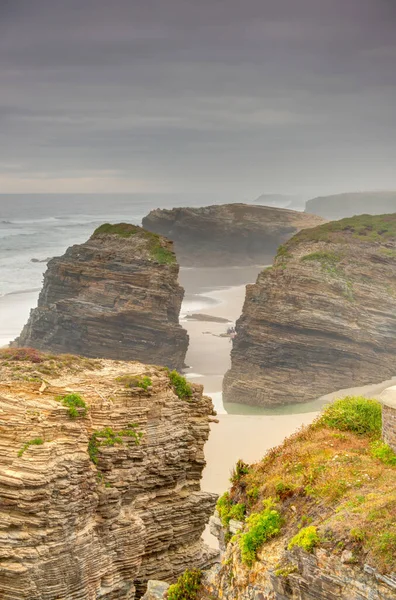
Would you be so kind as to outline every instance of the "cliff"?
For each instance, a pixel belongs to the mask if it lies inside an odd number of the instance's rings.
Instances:
[[[178,319],[184,291],[177,281],[179,269],[173,250],[172,242],[136,226],[125,224],[113,225],[105,224],[98,228],[86,243],[70,247],[62,257],[52,259],[45,274],[43,288],[40,294],[37,308],[31,311],[29,320],[15,343],[20,346],[30,346],[47,351],[76,353],[90,357],[101,357],[124,360],[138,360],[154,364],[162,364],[179,370],[183,366],[188,344],[188,335],[180,325]]]
[[[157,209],[150,212],[143,220],[143,226],[150,231],[163,235],[174,241],[176,255],[180,264],[188,266],[222,266],[264,264],[272,260],[277,247],[301,229],[316,226],[324,221],[319,217],[296,211],[263,206],[240,204],[228,204],[196,208]]]
[[[378,382],[393,377],[396,372],[396,214],[375,217],[366,215],[330,223],[299,233],[279,249],[273,267],[263,271],[254,285],[248,285],[242,314],[236,325],[237,333],[231,354],[232,364],[224,379],[224,399],[228,402],[238,402],[255,405],[273,405],[307,401],[338,389]]]
[[[377,402],[359,398],[347,398],[328,408],[316,423],[292,436],[279,447],[272,449],[259,463],[249,466],[239,462],[234,470],[231,489],[220,498],[216,515],[212,520],[212,530],[220,539],[223,550],[222,563],[205,575],[202,598],[237,600],[393,600],[396,594],[396,455],[381,440],[381,407]]]
[[[5,600],[133,600],[143,593],[148,579],[154,575],[170,581],[191,565],[207,565],[213,561],[213,553],[202,544],[200,537],[215,504],[215,496],[201,491],[199,482],[205,462],[203,448],[209,434],[209,417],[213,409],[210,399],[202,395],[202,386],[190,386],[179,376],[164,369],[133,362],[123,363],[64,355],[45,355],[33,349],[11,348],[0,353],[0,597]]]
[[[319,197],[310,200],[306,202],[306,212],[318,215],[330,220],[337,219],[344,217],[350,217],[355,215],[366,214],[378,215],[388,213],[394,213],[396,210],[396,191],[391,192],[372,191],[374,192],[364,192],[348,193]]]

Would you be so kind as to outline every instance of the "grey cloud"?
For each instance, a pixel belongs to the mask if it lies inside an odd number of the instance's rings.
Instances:
[[[350,187],[396,187],[396,175],[391,174],[396,154],[394,137],[396,94],[396,6],[386,0],[205,0],[148,0],[144,1],[64,0],[13,1],[0,5],[0,165],[19,164],[31,174],[36,170],[59,175],[98,169],[111,169],[125,177],[167,180],[176,189],[196,186],[226,190],[231,188],[246,196],[268,191],[308,190],[313,194]]]

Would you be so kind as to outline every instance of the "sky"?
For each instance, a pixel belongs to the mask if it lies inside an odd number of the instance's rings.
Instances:
[[[396,188],[396,0],[0,0],[0,192],[165,192],[217,194],[223,198],[246,200],[264,193],[306,194],[310,196],[347,191]]]

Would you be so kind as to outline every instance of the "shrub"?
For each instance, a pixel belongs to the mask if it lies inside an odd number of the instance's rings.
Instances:
[[[392,449],[392,448],[385,443],[380,440],[376,440],[378,441],[373,442],[370,449],[373,457],[378,459],[386,465],[392,466],[396,466],[396,453]]]
[[[18,452],[18,457],[21,457],[23,454],[30,446],[35,445],[42,445],[44,444],[44,440],[41,438],[35,438],[31,440],[30,440],[24,444],[20,450]]]
[[[239,459],[236,464],[231,474],[230,480],[234,485],[240,482],[243,477],[249,473],[249,468],[248,464],[243,461],[244,460]]]
[[[87,412],[87,406],[85,402],[79,394],[73,393],[64,396],[60,396],[56,399],[61,402],[64,406],[68,407],[68,411],[69,417],[73,419],[79,416],[85,416]]]
[[[152,381],[150,377],[146,376],[140,376],[124,375],[116,378],[116,381],[124,385],[125,388],[132,388],[137,387],[147,391],[148,388],[152,386]]]
[[[169,378],[173,389],[176,395],[181,399],[190,399],[192,396],[192,388],[184,376],[180,375],[176,370],[171,370],[173,371],[169,371]]]
[[[5,348],[0,351],[0,359],[3,359],[15,361],[28,361],[34,363],[40,363],[46,361],[46,356],[39,351],[33,348]]]
[[[315,526],[309,526],[300,530],[290,541],[288,545],[288,549],[290,550],[294,547],[297,546],[302,548],[308,552],[312,552],[313,548],[320,542],[320,539]]]
[[[377,437],[381,435],[382,423],[382,411],[381,404],[375,400],[367,399],[363,397],[355,396],[357,397],[347,397],[336,401],[332,404],[328,405],[318,420],[316,424],[345,431],[351,431],[358,435],[372,436]]]
[[[186,570],[178,579],[177,583],[170,586],[167,592],[167,600],[196,600],[201,584],[202,574],[200,570]]]
[[[129,237],[143,230],[139,227],[128,223],[122,223],[116,224],[104,223],[96,229],[92,235],[92,238],[102,234],[117,235],[121,237]]]
[[[271,499],[265,501],[266,507],[261,513],[252,513],[246,520],[247,527],[246,531],[239,536],[239,546],[241,550],[242,561],[249,566],[252,566],[256,559],[257,552],[266,541],[279,533],[281,528],[281,517],[278,511],[274,509]]]
[[[129,423],[127,429],[117,431],[113,431],[109,426],[101,430],[94,431],[90,438],[88,445],[88,451],[90,458],[95,465],[98,461],[99,446],[109,446],[111,447],[117,444],[123,445],[123,437],[132,437],[136,445],[139,445],[142,437],[143,433],[136,430],[137,425],[133,423]]]

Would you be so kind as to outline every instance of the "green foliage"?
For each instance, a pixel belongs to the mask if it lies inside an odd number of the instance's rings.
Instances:
[[[237,503],[233,503],[230,496],[229,492],[226,492],[218,499],[216,507],[223,525],[226,527],[228,527],[230,520],[233,519],[240,521],[244,520],[246,512],[246,508],[245,504]]]
[[[291,255],[286,246],[284,245],[280,245],[278,248],[276,256],[276,258],[289,258]]]
[[[42,445],[44,444],[44,440],[41,438],[35,438],[31,440],[30,440],[24,444],[20,450],[18,452],[18,457],[21,457],[23,454],[30,446],[35,445]]]
[[[365,214],[326,223],[317,227],[300,231],[286,244],[286,249],[294,246],[302,241],[318,241],[329,242],[334,241],[347,243],[351,236],[360,241],[374,241],[385,242],[396,237],[396,214],[372,215]]]
[[[147,376],[142,376],[124,375],[116,378],[116,381],[124,385],[125,388],[132,388],[137,387],[147,391],[148,388],[152,386],[152,382],[151,378]]]
[[[173,389],[176,395],[181,399],[187,400],[191,398],[193,391],[191,386],[188,382],[185,377],[181,375],[175,370],[169,371],[168,369],[169,378]]]
[[[289,575],[298,571],[298,567],[297,566],[290,563],[286,565],[287,566],[277,568],[274,573],[276,577],[288,577]]]
[[[129,237],[143,230],[139,227],[131,224],[126,223],[112,224],[108,223],[104,223],[95,230],[92,236],[93,237],[104,234],[113,235],[117,235],[121,237]]]
[[[318,425],[337,429],[343,431],[350,431],[356,434],[361,435],[377,437],[381,436],[382,422],[382,408],[380,403],[375,400],[357,396],[348,396],[333,403],[327,406],[317,422]]]
[[[371,445],[370,451],[373,457],[378,459],[386,465],[391,466],[396,466],[396,454],[390,446],[380,440],[375,440]]]
[[[288,545],[288,549],[290,550],[294,547],[297,546],[302,548],[308,552],[312,552],[313,548],[320,542],[320,539],[315,526],[309,526],[300,530],[290,541]]]
[[[239,545],[241,550],[242,561],[249,566],[252,566],[256,559],[257,552],[264,543],[279,533],[281,528],[282,521],[279,512],[273,508],[273,502],[269,498],[265,503],[265,507],[263,511],[259,513],[253,513],[246,519],[246,529],[238,538]]]
[[[339,254],[332,252],[319,251],[312,253],[306,255],[301,258],[301,261],[317,261],[324,265],[329,265],[336,266],[340,262],[341,258]]]
[[[68,408],[68,412],[69,416],[73,419],[81,416],[85,416],[87,412],[87,406],[85,402],[79,394],[74,393],[63,396],[56,397],[61,403]]]
[[[243,460],[239,459],[233,469],[230,479],[231,482],[235,485],[239,483],[243,477],[249,473],[249,466]]]
[[[94,232],[91,237],[94,238],[100,235],[116,235],[124,238],[128,238],[139,233],[148,243],[148,249],[154,261],[160,264],[172,264],[176,262],[176,258],[173,252],[166,247],[166,242],[157,234],[148,231],[140,227],[126,223],[113,224],[105,223],[98,227]]]
[[[140,444],[143,433],[136,430],[137,425],[133,423],[129,423],[127,429],[117,431],[113,431],[109,426],[101,430],[94,431],[90,438],[88,445],[88,453],[92,462],[97,465],[98,461],[99,447],[104,446],[111,447],[117,444],[121,445],[124,443],[123,438],[125,437],[132,438],[137,446]]]
[[[186,570],[178,579],[177,583],[170,586],[167,592],[167,600],[196,600],[201,584],[202,574],[200,570]]]
[[[378,535],[372,542],[374,551],[382,555],[385,561],[389,564],[394,566],[394,564],[396,553],[396,530],[394,522],[392,530],[383,532]]]

